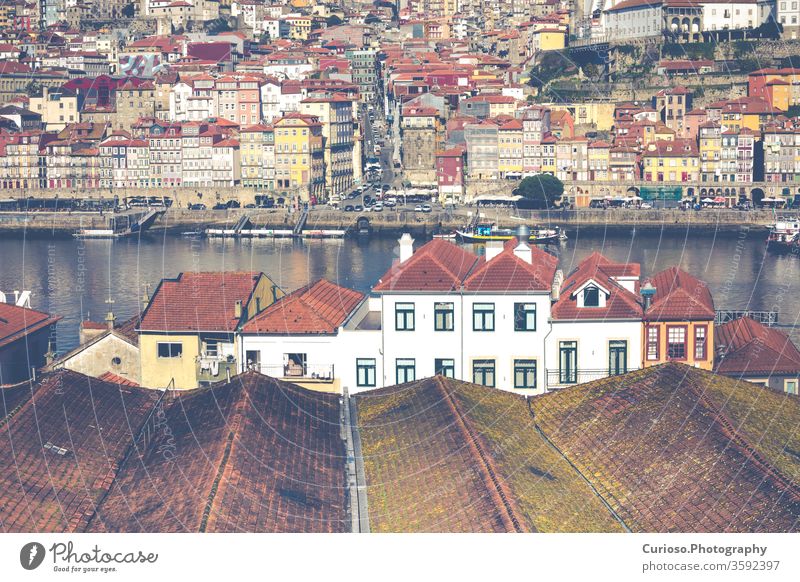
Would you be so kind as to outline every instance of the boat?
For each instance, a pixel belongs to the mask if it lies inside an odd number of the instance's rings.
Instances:
[[[72,234],[75,238],[84,239],[112,239],[121,237],[123,235],[114,231],[113,229],[82,229]]]
[[[435,233],[432,235],[434,239],[443,239],[452,240],[457,238],[458,234],[456,232],[452,232],[450,233]]]
[[[466,242],[508,241],[517,236],[517,229],[505,228],[500,228],[493,224],[489,223],[478,224],[473,228],[467,228],[456,231],[457,236]],[[551,228],[532,228],[529,233],[528,242],[536,244],[551,244],[566,239],[566,234],[561,231],[559,227]]]
[[[772,251],[779,252],[789,252],[800,248],[800,221],[794,220],[778,220],[771,226],[767,240],[767,248]]]

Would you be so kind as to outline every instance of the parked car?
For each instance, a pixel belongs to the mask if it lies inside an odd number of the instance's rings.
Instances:
[[[383,205],[380,203],[375,203],[371,208],[372,212],[382,212],[383,208]]]
[[[423,206],[418,204],[414,207],[414,211],[417,212],[423,212]]]
[[[256,204],[250,203],[251,204],[246,204],[244,208],[249,209],[254,209],[256,208]]]
[[[206,210],[206,205],[202,203],[195,203],[193,204],[189,204],[188,208],[190,209],[188,210]]]
[[[422,207],[422,212],[427,213],[433,212],[432,211],[432,206],[429,204],[423,204]]]
[[[653,207],[651,204],[644,202],[640,204],[639,208],[644,209],[652,209]]]
[[[384,205],[387,207],[395,207],[397,202],[392,199],[388,199],[384,201]]]
[[[354,210],[357,212],[362,212],[364,209],[362,205],[358,204],[356,206],[355,204]]]
[[[353,205],[349,205],[349,204],[344,207],[344,211],[347,212],[352,212],[356,209],[355,208]]]

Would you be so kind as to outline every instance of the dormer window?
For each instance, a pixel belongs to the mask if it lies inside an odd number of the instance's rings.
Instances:
[[[585,288],[583,293],[584,295],[584,307],[600,307],[600,293],[598,287],[590,286]]]

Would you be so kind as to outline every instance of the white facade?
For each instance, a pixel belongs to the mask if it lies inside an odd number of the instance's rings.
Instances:
[[[756,1],[750,0],[740,0],[727,2],[705,2],[701,3],[703,11],[703,31],[735,30],[755,28],[768,21],[772,13],[774,2],[763,0]]]
[[[608,9],[614,4],[619,4],[619,2],[608,2],[606,11],[602,13],[601,19],[603,36],[608,39],[642,39],[660,35],[662,30],[662,4],[658,3],[654,5],[642,4],[628,8],[613,10]]]

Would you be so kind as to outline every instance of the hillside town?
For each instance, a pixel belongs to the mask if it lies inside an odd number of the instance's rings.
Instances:
[[[506,2],[409,0],[401,2],[209,0],[178,2],[3,1],[0,5],[0,185],[12,199],[22,190],[58,189],[89,198],[112,198],[121,191],[222,188],[258,191],[258,204],[279,199],[314,205],[339,201],[369,183],[382,182],[393,188],[416,188],[442,203],[466,203],[489,190],[510,194],[521,177],[549,174],[565,184],[561,204],[579,208],[616,196],[675,203],[684,200],[729,207],[743,205],[792,206],[800,192],[800,108],[796,3],[768,0],[672,2],[535,0]]]
[[[789,533],[800,528],[800,303],[795,287],[800,276],[800,7],[786,0],[0,0],[0,511],[0,531],[56,533],[247,532],[484,532]]]

